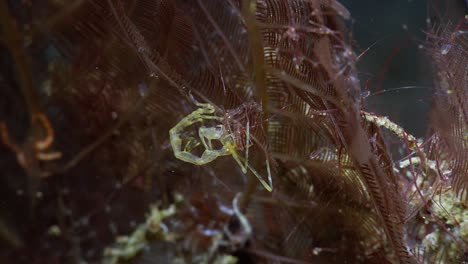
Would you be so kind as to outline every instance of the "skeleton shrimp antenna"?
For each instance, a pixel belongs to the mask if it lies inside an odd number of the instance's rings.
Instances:
[[[392,35],[388,34],[390,35],[387,35],[377,40],[372,44],[369,46],[356,57],[356,62],[359,62],[360,58],[364,56],[368,51],[378,44],[384,40],[385,40],[391,37]]]
[[[222,112],[222,108],[220,107],[211,100],[209,99],[200,92],[198,90],[194,90],[190,89],[187,95],[188,99],[191,101],[195,104],[199,104],[201,102],[198,102],[193,95],[194,94],[201,98],[204,102],[209,104],[213,106],[215,108],[216,112]]]

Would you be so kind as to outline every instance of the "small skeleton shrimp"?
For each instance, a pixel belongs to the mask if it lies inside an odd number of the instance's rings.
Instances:
[[[259,173],[248,164],[249,149],[252,145],[250,137],[250,131],[251,125],[247,116],[240,120],[234,120],[234,117],[242,113],[243,108],[253,105],[255,103],[247,103],[242,105],[236,109],[227,111],[224,117],[216,116],[214,106],[210,104],[195,102],[199,108],[184,118],[169,131],[171,145],[176,158],[197,165],[203,165],[213,161],[218,157],[232,155],[244,174],[249,170],[256,176],[266,190],[272,191],[272,181],[269,162],[267,158],[266,162],[269,184],[259,175]],[[198,136],[204,148],[203,152],[200,157],[190,152],[195,147],[186,147],[194,145],[190,140],[184,148],[183,146],[182,134],[186,128],[196,123],[205,121],[203,120],[213,120],[222,123],[213,127],[209,127],[201,126],[198,130]],[[212,141],[217,141],[221,143],[222,147],[214,150]],[[245,157],[239,155],[238,150],[245,150]],[[246,126],[241,125],[245,118]]]

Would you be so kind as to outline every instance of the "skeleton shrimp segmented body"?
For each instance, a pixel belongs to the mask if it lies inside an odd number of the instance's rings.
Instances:
[[[268,176],[268,183],[264,180],[256,170],[248,164],[249,149],[252,145],[250,133],[250,120],[247,111],[255,111],[258,113],[260,109],[259,105],[255,103],[245,103],[235,109],[226,111],[224,117],[215,115],[216,110],[213,105],[206,103],[200,103],[196,102],[195,104],[200,107],[179,121],[169,132],[171,144],[175,157],[183,161],[198,165],[203,165],[215,160],[217,157],[232,155],[244,174],[249,170],[257,177],[267,191],[272,191],[272,181],[269,162],[266,158],[266,164]],[[182,136],[186,128],[196,123],[200,123],[206,120],[211,120],[220,122],[221,124],[211,127],[201,126],[198,130],[198,134],[199,140],[203,146],[204,150],[200,157],[190,152],[194,147],[191,140],[182,148],[183,140]],[[213,141],[217,141],[222,145],[216,150],[213,146]],[[245,157],[239,155],[238,150],[245,150]],[[198,142],[195,147],[199,145]],[[243,124],[244,120],[245,126]]]

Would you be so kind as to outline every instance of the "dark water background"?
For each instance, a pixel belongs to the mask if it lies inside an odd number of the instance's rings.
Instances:
[[[433,75],[430,62],[426,55],[425,42],[430,19],[441,16],[456,22],[466,11],[466,2],[462,0],[379,0],[342,0],[343,5],[347,7],[353,17],[352,28],[352,34],[357,43],[356,53],[359,53],[372,46],[361,58],[358,63],[358,68],[362,86],[370,89],[370,95],[365,100],[368,110],[388,117],[402,126],[409,132],[419,137],[426,136],[427,118],[427,113],[430,107],[433,81]],[[395,89],[400,88],[396,90],[381,92],[383,90]],[[404,89],[409,86],[415,86],[416,88]]]

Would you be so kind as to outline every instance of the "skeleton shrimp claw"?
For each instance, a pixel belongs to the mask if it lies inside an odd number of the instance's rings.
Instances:
[[[220,118],[213,115],[215,111],[214,107],[209,104],[196,103],[200,108],[196,110],[184,118],[175,126],[169,131],[171,144],[174,154],[178,159],[197,165],[203,165],[212,161],[221,156],[230,155],[229,150],[224,146],[220,149],[216,150],[212,149],[211,140],[220,140],[222,135],[218,128],[213,128],[201,127],[199,130],[200,139],[206,150],[203,152],[201,158],[187,151],[186,149],[182,150],[182,143],[181,134],[185,128],[190,126],[198,122],[202,122],[204,120],[220,120]]]

